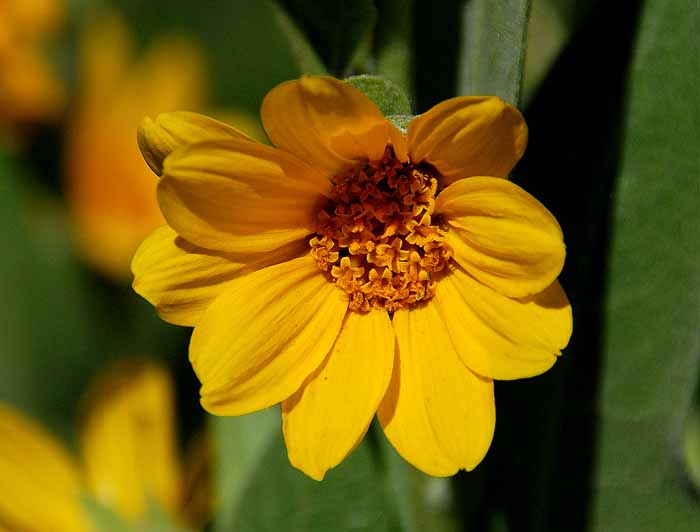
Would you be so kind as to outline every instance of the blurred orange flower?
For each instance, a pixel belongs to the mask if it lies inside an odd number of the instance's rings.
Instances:
[[[116,280],[128,280],[130,259],[141,240],[163,221],[155,197],[155,178],[143,161],[135,141],[137,128],[144,115],[172,109],[199,109],[204,105],[207,88],[207,78],[203,55],[194,42],[182,36],[170,35],[161,37],[148,48],[138,60],[134,59],[132,38],[123,20],[116,13],[99,17],[88,26],[79,43],[79,82],[76,107],[66,139],[65,167],[67,182],[67,194],[79,249],[85,258],[102,273]]]
[[[171,519],[197,526],[202,524],[201,499],[192,498],[192,492],[208,494],[208,477],[195,472],[202,464],[200,448],[195,448],[195,458],[183,466],[179,459],[176,440],[173,384],[169,375],[164,369],[151,363],[130,360],[121,362],[99,377],[86,397],[86,409],[80,436],[82,465],[49,433],[9,405],[0,403],[0,521],[3,530],[33,532],[84,532],[95,530],[80,500],[84,492],[128,522],[140,523],[147,518],[151,503],[155,502]],[[192,508],[192,502],[201,508]],[[193,479],[197,485],[190,485]]]
[[[64,86],[44,56],[42,47],[62,27],[64,16],[64,2],[60,0],[3,0],[0,4],[0,127],[6,128],[10,125],[29,123],[58,118],[63,110],[66,98]]]

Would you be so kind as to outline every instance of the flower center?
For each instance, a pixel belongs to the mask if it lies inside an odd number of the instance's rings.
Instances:
[[[311,254],[321,270],[329,273],[329,279],[350,296],[350,309],[364,313],[374,307],[392,312],[398,309],[407,309],[434,296],[436,289],[435,273],[444,270],[451,256],[451,251],[445,242],[446,231],[433,216],[434,206],[438,183],[433,170],[396,160],[392,147],[388,146],[382,159],[361,164],[331,179],[334,184],[328,204],[318,213],[316,235],[310,239]]]

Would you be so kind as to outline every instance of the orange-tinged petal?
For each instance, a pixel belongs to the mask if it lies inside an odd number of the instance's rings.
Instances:
[[[389,389],[378,410],[379,419],[389,440],[403,458],[424,472],[436,476],[451,476],[460,469],[472,470],[483,459],[491,443],[495,424],[495,406],[492,380],[481,377],[472,372],[462,363],[446,335],[436,333],[444,326],[435,305],[428,304],[406,311],[398,311],[394,314],[393,323],[398,345],[398,352]]]
[[[2,65],[0,72],[0,121],[7,122],[19,122],[50,121],[58,119],[64,110],[66,101],[66,90],[52,65],[47,62],[45,57],[39,48],[25,47],[13,50],[7,57],[1,57]]]
[[[87,24],[79,39],[79,73],[82,105],[97,108],[99,104],[114,98],[120,86],[126,77],[128,70],[133,49],[133,43],[124,19],[114,11],[109,11],[96,17]]]
[[[306,381],[299,391],[282,403],[283,428],[290,462],[315,480],[322,480],[327,470],[339,464],[356,446],[364,435],[387,388],[390,379],[394,356],[394,333],[386,311],[374,310],[366,314],[349,311],[334,345],[324,362]]]
[[[330,77],[306,77],[285,82],[272,89],[264,99],[261,110],[263,125],[271,141],[276,145],[323,171],[327,177],[335,175],[359,161],[381,159],[387,144],[391,142],[399,158],[406,161],[406,147],[401,133],[383,115],[373,102],[358,90],[349,84]]]
[[[429,304],[434,305],[443,320],[433,334],[446,336],[462,360],[471,370],[483,376],[501,380],[528,377],[542,373],[552,366],[569,340],[572,330],[572,316],[570,304],[560,285],[556,281],[542,292],[525,299],[512,299],[501,295],[480,283],[457,266],[439,281],[435,297]]]
[[[239,415],[262,409],[278,403],[292,395],[321,363],[330,350],[340,329],[348,304],[346,295],[326,279],[310,255],[266,268],[240,278],[230,284],[226,292],[214,301],[197,324],[190,343],[190,360],[202,384],[201,403],[208,411],[220,415]]]
[[[0,404],[0,524],[11,531],[36,532],[54,531],[59,532],[86,532],[90,530],[80,502],[81,482],[77,467],[66,451],[50,434],[8,405]]]
[[[527,127],[521,114],[517,109],[496,97],[466,96],[449,99],[440,103],[411,121],[407,134],[408,150],[413,163],[428,162],[442,174],[440,181],[443,186],[465,177],[484,175],[499,177],[506,177],[525,151],[527,140]]]
[[[128,361],[117,365],[98,379],[87,397],[88,410],[85,415],[81,433],[81,446],[84,458],[87,485],[96,499],[120,515],[130,519],[144,518],[149,508],[149,501],[154,501],[174,516],[179,502],[181,483],[175,428],[173,385],[166,370],[146,362]]]
[[[453,251],[455,260],[475,278],[506,296],[523,297],[540,292],[553,283],[562,269],[566,252],[560,225],[547,209],[532,196],[510,181],[489,177],[473,177],[456,181],[441,192],[436,201],[435,212],[444,217],[450,226],[447,241]]]
[[[62,0],[19,0],[9,1],[5,0],[2,6],[3,16],[7,16],[22,34],[27,36],[29,40],[39,39],[47,34],[55,33],[62,25],[65,19],[66,3]]]
[[[236,254],[213,251],[197,247],[180,237],[168,225],[155,230],[141,245],[132,260],[132,270],[134,274],[134,290],[154,305],[162,319],[178,325],[194,326],[211,302],[226,290],[231,281],[240,276],[265,267],[287,261],[309,252],[309,246],[304,240],[296,241],[270,252],[251,254]]]
[[[78,245],[82,254],[101,271],[122,282],[130,280],[129,263],[140,242],[164,222],[156,197],[157,180],[144,162],[133,135],[145,115],[153,116],[164,110],[197,108],[204,104],[205,86],[203,60],[195,44],[180,38],[167,37],[157,41],[136,61],[131,52],[131,39],[125,23],[117,14],[96,18],[82,37],[80,82],[81,94],[66,137],[66,189]]]
[[[316,222],[316,215],[325,200],[323,195],[331,186],[316,171],[289,154],[261,144],[237,139],[209,141],[184,147],[171,154],[165,161],[163,176],[158,185],[158,197],[162,212],[169,225],[188,241],[205,248],[228,252],[250,253],[270,251],[312,233]]]
[[[143,112],[140,118],[148,114],[154,114],[174,110],[190,110],[200,108],[205,102],[209,84],[207,63],[203,50],[198,41],[190,36],[173,32],[161,35],[148,47],[143,55],[130,71],[126,82],[121,89],[118,104],[132,110],[136,106],[142,106]]]
[[[137,137],[140,150],[149,167],[158,175],[162,175],[162,164],[164,159],[177,148],[190,144],[210,140],[233,138],[252,141],[250,137],[234,128],[212,118],[196,113],[184,111],[179,111],[159,114],[154,120],[149,117],[144,118],[138,129]]]

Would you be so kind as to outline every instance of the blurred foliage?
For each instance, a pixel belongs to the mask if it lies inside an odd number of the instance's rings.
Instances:
[[[380,75],[394,83],[364,76],[353,80],[390,114],[409,115],[457,94],[495,94],[516,103],[524,93],[531,145],[513,177],[558,216],[568,244],[568,256],[562,280],[574,307],[574,337],[562,360],[546,375],[525,381],[497,383],[498,425],[492,450],[475,472],[448,480],[430,479],[404,463],[375,428],[354,453],[319,485],[292,468],[286,459],[277,409],[239,418],[220,418],[213,423],[218,459],[215,476],[218,514],[212,527],[215,532],[273,530],[461,531],[688,531],[700,529],[700,503],[690,484],[698,482],[697,405],[700,298],[700,219],[695,205],[700,192],[700,70],[699,8],[693,0],[633,0],[616,3],[564,0],[442,0],[274,1],[213,0],[203,5],[185,1],[123,0],[114,3],[128,19],[141,47],[164,31],[178,30],[200,40],[207,53],[212,79],[212,105],[224,114],[229,107],[256,114],[266,92],[277,83],[307,73]],[[40,125],[0,154],[0,223],[5,251],[1,265],[0,399],[39,419],[66,441],[72,440],[82,389],[104,363],[124,355],[138,354],[163,359],[176,374],[183,442],[206,420],[197,403],[197,384],[187,360],[187,330],[166,325],[130,289],[91,272],[77,254],[63,199],[61,169],[62,125]],[[105,2],[71,1],[64,41],[50,53],[75,93],[75,42],[89,12]],[[97,520],[112,519],[99,508],[93,508]],[[690,415],[691,424],[683,443],[683,424]],[[125,529],[106,522],[99,530]]]

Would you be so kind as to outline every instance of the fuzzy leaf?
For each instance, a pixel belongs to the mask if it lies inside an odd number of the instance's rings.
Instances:
[[[465,95],[496,95],[516,105],[519,103],[522,81],[530,0],[504,0],[497,2],[489,0],[472,0],[464,4],[462,24],[462,46],[458,87],[458,93]]]
[[[411,110],[409,100],[400,87],[396,84],[386,79],[376,76],[362,75],[347,78],[344,80],[357,88],[373,101],[386,116],[395,115],[411,115]]]

